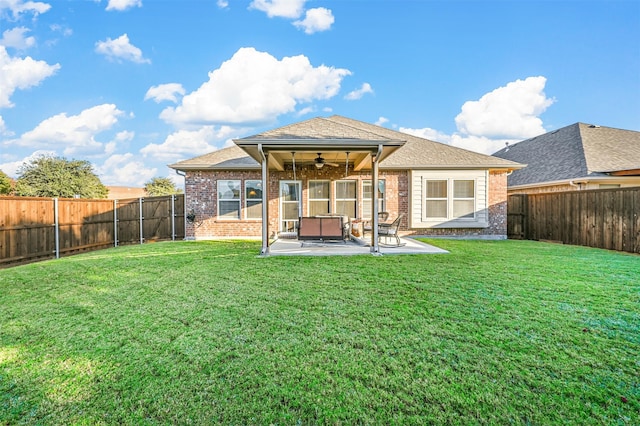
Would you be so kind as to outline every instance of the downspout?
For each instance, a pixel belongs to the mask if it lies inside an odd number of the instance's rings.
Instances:
[[[379,143],[377,154],[372,160],[372,200],[373,204],[372,209],[372,247],[371,251],[373,255],[380,255],[379,244],[379,236],[378,232],[379,220],[379,204],[378,187],[379,183],[378,168],[379,159],[382,153],[383,146]]]
[[[185,178],[185,184],[183,202],[183,224],[184,236],[184,240],[187,240],[187,200],[186,179],[186,172],[179,170],[176,169],[175,171],[177,175],[181,176],[181,177]],[[194,239],[195,237],[195,231],[194,233]]]
[[[258,150],[262,159],[262,181],[263,185],[262,192],[262,246],[260,256],[268,256],[270,252],[269,243],[268,226],[269,228],[268,203],[269,177],[268,174],[268,154],[265,154],[262,144],[258,144]]]

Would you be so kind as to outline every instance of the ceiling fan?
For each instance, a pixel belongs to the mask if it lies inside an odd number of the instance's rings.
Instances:
[[[330,162],[326,162],[324,158],[321,155],[321,153],[318,153],[318,157],[314,159],[314,164],[316,168],[320,169],[325,165],[331,166],[334,167],[338,167],[339,165],[340,164]]]

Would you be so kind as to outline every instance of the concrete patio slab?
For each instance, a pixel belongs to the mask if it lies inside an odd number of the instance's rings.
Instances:
[[[270,249],[270,256],[332,256],[336,255],[341,256],[371,254],[371,247],[362,241],[355,239],[344,241],[301,241],[294,239],[278,239],[271,244]],[[439,248],[410,238],[405,237],[401,239],[401,246],[396,246],[380,245],[380,255],[417,254],[437,254],[448,253],[448,251]]]

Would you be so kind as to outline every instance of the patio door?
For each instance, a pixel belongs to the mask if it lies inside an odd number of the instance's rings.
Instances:
[[[280,220],[279,231],[282,232],[293,233],[297,232],[298,222],[302,212],[301,199],[301,181],[280,181],[279,195],[280,203]]]

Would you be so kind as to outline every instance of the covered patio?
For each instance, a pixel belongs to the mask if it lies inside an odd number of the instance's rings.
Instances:
[[[329,122],[323,123],[326,127],[314,127],[313,123],[307,122],[282,128],[234,141],[234,143],[260,164],[262,182],[269,182],[271,172],[281,172],[287,169],[293,170],[293,181],[296,181],[296,169],[305,166],[320,169],[326,166],[344,168],[346,176],[350,170],[357,172],[370,170],[372,188],[378,188],[379,180],[379,162],[404,145],[405,141],[392,139],[350,127],[346,134],[344,126]],[[286,238],[276,240],[272,247],[268,223],[273,214],[269,208],[269,190],[261,192],[262,220],[262,242],[261,255],[294,254],[331,252],[337,254],[348,247],[351,254],[368,253],[383,254],[383,246],[379,244],[378,223],[379,204],[377,191],[372,191],[371,204],[371,232],[369,240],[364,244],[348,238],[334,243],[323,240],[303,242]],[[290,220],[298,226],[298,219],[304,217],[304,207],[296,207],[296,217]],[[299,193],[292,198],[297,204],[302,199]],[[288,212],[281,208],[280,215],[285,216]],[[405,247],[418,247],[411,244],[404,244]],[[396,251],[403,248],[396,246]]]

